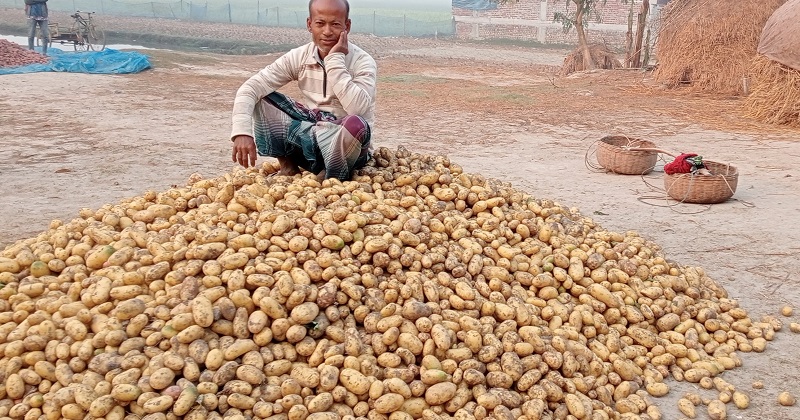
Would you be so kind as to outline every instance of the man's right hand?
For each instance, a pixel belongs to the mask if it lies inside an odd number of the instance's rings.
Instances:
[[[234,138],[233,145],[232,160],[247,168],[255,165],[257,157],[256,149],[254,140],[252,137],[245,135],[239,135]]]

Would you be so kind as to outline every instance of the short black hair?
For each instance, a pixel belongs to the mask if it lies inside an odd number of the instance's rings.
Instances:
[[[346,16],[349,20],[350,5],[348,0],[338,0],[341,1],[345,4],[346,12]],[[309,0],[308,6],[309,10],[309,16],[311,16],[311,10],[313,3],[317,0]]]

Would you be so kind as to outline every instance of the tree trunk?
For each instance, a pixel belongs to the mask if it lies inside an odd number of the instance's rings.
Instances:
[[[649,11],[649,0],[643,0],[642,6],[638,18],[635,51],[633,58],[633,66],[637,68],[642,67],[642,65],[648,63],[642,63],[642,55],[643,37]]]
[[[590,49],[588,43],[583,20],[584,16],[584,1],[573,0],[577,6],[575,25],[578,37],[579,47],[583,54],[584,70],[591,70],[595,69],[594,61],[591,56]]]
[[[634,1],[631,1],[628,16],[628,26],[626,36],[626,50],[625,67],[632,67],[633,45],[633,21]]]

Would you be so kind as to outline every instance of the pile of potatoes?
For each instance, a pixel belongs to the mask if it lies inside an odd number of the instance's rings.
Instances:
[[[22,46],[8,40],[0,39],[0,68],[5,67],[14,67],[40,63],[41,64],[45,64],[50,60],[44,55],[27,49]]]
[[[663,258],[658,247],[634,233],[607,232],[574,209],[515,190],[509,185],[467,173],[446,158],[380,148],[369,166],[357,172],[351,182],[319,181],[312,175],[274,176],[275,163],[209,180],[194,175],[185,187],[153,192],[94,210],[85,209],[71,222],[52,221],[48,231],[11,245],[0,254],[0,376],[0,416],[21,419],[273,419],[277,420],[394,419],[662,419],[652,398],[669,393],[666,377],[729,388],[717,375],[742,364],[737,352],[763,351],[782,323],[774,317],[753,321],[702,269],[681,267]],[[708,403],[716,418],[724,418],[725,403]],[[746,395],[731,390],[731,400],[744,409]]]

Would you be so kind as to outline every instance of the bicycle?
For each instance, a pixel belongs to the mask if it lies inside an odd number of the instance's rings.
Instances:
[[[63,45],[71,43],[76,51],[101,51],[105,49],[106,43],[104,32],[95,22],[93,16],[96,12],[82,12],[78,10],[75,14],[70,15],[73,20],[71,28],[66,32],[61,32],[58,23],[50,23],[48,26],[50,30],[50,43],[51,47],[54,41]],[[41,33],[37,29],[39,42],[41,42]]]

